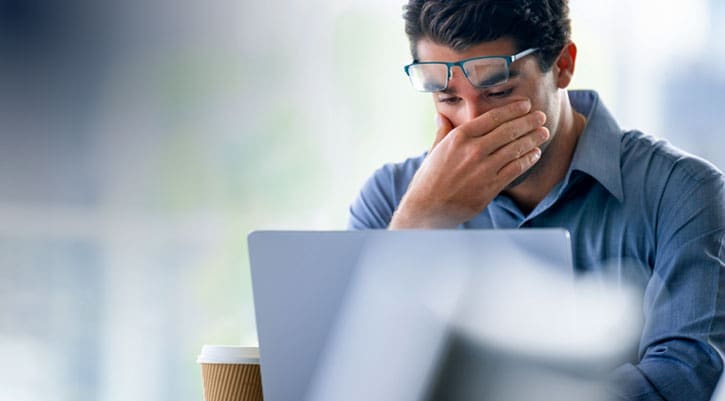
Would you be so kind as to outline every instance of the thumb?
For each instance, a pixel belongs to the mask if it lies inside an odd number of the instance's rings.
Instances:
[[[436,113],[435,118],[437,130],[433,144],[430,150],[433,150],[447,135],[453,128],[452,124],[449,119],[440,113]]]

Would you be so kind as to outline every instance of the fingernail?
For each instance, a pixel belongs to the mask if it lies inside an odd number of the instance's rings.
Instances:
[[[537,148],[534,149],[534,151],[531,156],[531,160],[534,161],[538,160],[540,158],[541,154],[541,149],[537,147]]]
[[[531,103],[529,99],[528,99],[521,101],[519,104],[520,109],[524,112],[525,112],[529,111],[531,107]]]

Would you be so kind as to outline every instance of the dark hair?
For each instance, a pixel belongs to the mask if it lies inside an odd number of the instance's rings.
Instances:
[[[417,60],[416,43],[422,39],[427,39],[460,52],[464,51],[474,45],[507,37],[513,40],[519,51],[533,47],[541,49],[536,53],[541,71],[549,71],[565,44],[570,40],[570,25],[568,0],[410,0],[404,8],[405,30],[409,40],[413,58]]]

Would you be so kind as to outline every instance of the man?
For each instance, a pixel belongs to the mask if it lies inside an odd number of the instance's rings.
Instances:
[[[566,91],[574,73],[578,49],[571,40],[567,0],[410,0],[405,9],[406,28],[414,62],[405,68],[415,89],[431,93],[437,113],[438,128],[430,151],[398,164],[387,164],[374,173],[350,208],[349,228],[360,229],[565,227],[571,232],[576,271],[610,274],[643,289],[643,329],[637,358],[613,371],[611,379],[617,398],[629,400],[709,400],[724,367],[719,353],[725,343],[725,178],[714,166],[638,131],[622,131],[594,91]]]

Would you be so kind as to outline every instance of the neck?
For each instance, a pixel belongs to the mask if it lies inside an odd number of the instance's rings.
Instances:
[[[561,100],[561,108],[560,119],[556,128],[556,132],[548,146],[543,152],[540,160],[528,173],[525,179],[519,184],[505,191],[514,201],[524,213],[528,214],[538,205],[557,183],[564,178],[569,168],[578,139],[586,123],[586,118],[572,108],[568,97],[565,92]]]

